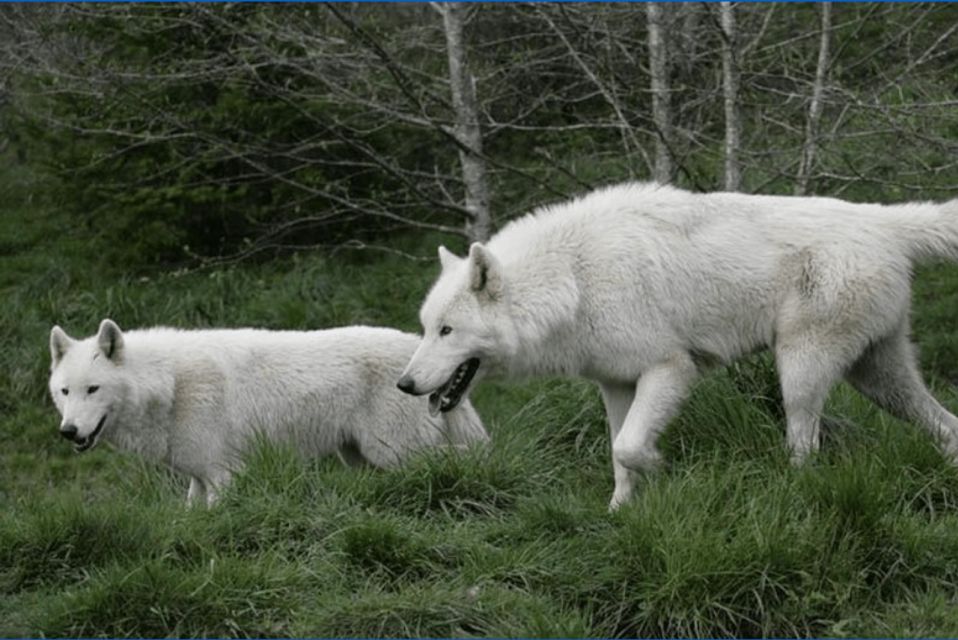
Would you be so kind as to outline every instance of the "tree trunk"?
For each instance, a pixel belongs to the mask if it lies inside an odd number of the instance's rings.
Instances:
[[[442,16],[447,46],[449,69],[449,79],[456,119],[455,135],[460,145],[459,155],[465,189],[465,206],[472,214],[472,220],[467,223],[466,232],[470,241],[484,241],[488,239],[491,229],[486,163],[482,156],[482,139],[475,88],[475,79],[469,70],[463,34],[466,14],[470,9],[468,5],[455,2],[434,4]]]
[[[648,26],[648,46],[649,50],[653,119],[657,132],[655,147],[655,159],[653,175],[654,180],[663,184],[671,182],[673,171],[672,155],[670,151],[672,130],[668,72],[668,55],[663,12],[663,8],[659,3],[649,2],[646,6]]]
[[[720,12],[722,35],[722,57],[725,127],[724,170],[724,190],[729,191],[739,191],[741,183],[741,169],[739,156],[741,144],[741,122],[739,98],[740,78],[737,56],[737,33],[734,10],[731,2],[720,2]]]
[[[821,31],[820,46],[815,77],[806,125],[805,135],[794,194],[803,196],[807,193],[810,176],[814,164],[817,147],[817,138],[823,107],[823,94],[829,62],[829,52],[832,2],[824,2],[821,6]]]

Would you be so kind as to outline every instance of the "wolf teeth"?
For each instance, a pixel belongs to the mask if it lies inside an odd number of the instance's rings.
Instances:
[[[462,367],[458,368],[452,380],[452,384],[450,386],[451,390],[455,390],[462,381],[464,377],[466,372],[465,367],[460,366]]]

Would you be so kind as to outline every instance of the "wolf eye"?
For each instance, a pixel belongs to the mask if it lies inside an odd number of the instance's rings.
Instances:
[[[447,325],[443,325],[440,329],[439,334],[441,336],[445,336],[451,333],[452,332],[452,328],[451,327]]]
[[[97,385],[92,385],[87,388],[87,390],[88,394],[92,394],[96,392],[99,388],[99,386]]]
[[[64,396],[68,395],[69,391],[67,388],[63,388],[62,387],[61,392]]]

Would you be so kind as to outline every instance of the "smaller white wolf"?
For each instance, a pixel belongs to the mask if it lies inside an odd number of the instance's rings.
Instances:
[[[367,462],[378,467],[394,466],[424,447],[444,445],[460,446],[489,439],[472,405],[464,404],[457,410],[432,416],[425,400],[400,393],[393,384],[416,347],[418,337],[392,329],[358,326],[307,332],[248,329],[194,330],[159,328],[122,332],[112,320],[104,319],[96,336],[74,341],[57,325],[49,334],[52,363],[49,389],[62,418],[59,433],[74,443],[77,452],[89,450],[102,440],[161,462],[191,477],[187,501],[212,503],[241,463],[243,452],[255,435],[289,444],[306,455],[338,454],[347,463]]]
[[[410,394],[430,394],[431,406],[449,410],[466,396],[474,381],[485,375],[572,375],[598,382],[609,420],[615,478],[613,509],[631,496],[635,472],[655,467],[660,459],[656,441],[707,364],[729,362],[763,347],[773,349],[785,403],[788,443],[796,463],[818,448],[819,417],[829,390],[843,377],[879,406],[899,417],[919,423],[937,438],[948,456],[958,459],[958,419],[932,397],[922,381],[909,335],[910,282],[914,263],[941,258],[958,260],[958,202],[887,205],[850,203],[831,198],[758,196],[735,193],[696,194],[655,184],[630,183],[606,188],[513,221],[486,244],[473,244],[465,260],[439,248],[442,272],[419,311],[425,336],[397,385]]]

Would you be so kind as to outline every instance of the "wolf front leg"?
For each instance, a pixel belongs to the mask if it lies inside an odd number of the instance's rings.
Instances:
[[[636,384],[634,397],[612,447],[613,459],[616,466],[616,484],[609,510],[614,510],[631,498],[637,473],[654,469],[659,466],[661,456],[656,447],[657,438],[668,423],[677,413],[691,386],[698,377],[697,369],[689,354],[679,353],[667,360],[659,363],[646,370]]]
[[[610,438],[610,448],[615,442],[635,398],[635,386],[601,383],[600,388],[607,416]],[[613,510],[620,504],[628,499],[633,486],[632,472],[621,464],[613,454],[612,463],[614,473],[615,489],[609,508]]]

